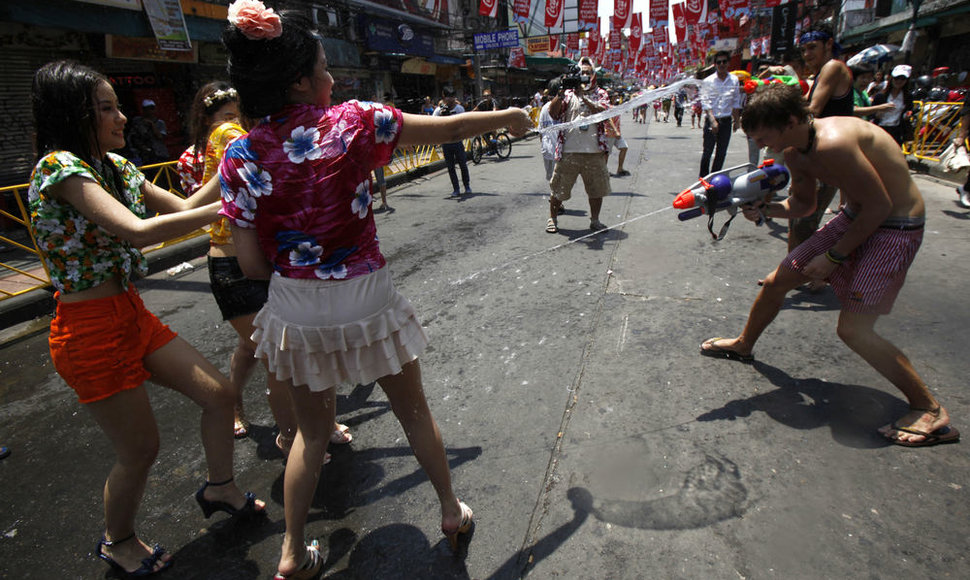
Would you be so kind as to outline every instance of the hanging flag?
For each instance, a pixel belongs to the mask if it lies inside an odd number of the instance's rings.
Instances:
[[[649,12],[650,27],[655,30],[659,27],[667,26],[668,24],[669,0],[651,0]]]
[[[614,0],[614,17],[620,30],[621,29],[630,28],[632,15],[632,0]]]
[[[514,0],[514,9],[513,20],[517,22],[528,22],[530,19],[530,0]]]
[[[683,4],[686,16],[687,24],[695,24],[706,21],[707,13],[707,0],[686,0]]]
[[[642,43],[642,13],[637,13],[632,16],[631,33],[628,40],[630,53],[634,55],[638,52]]]
[[[563,28],[563,0],[546,0],[545,18],[544,22],[545,26],[551,30]]]
[[[568,50],[575,51],[579,50],[579,33],[568,33],[566,36],[566,46]]]
[[[597,23],[597,15],[598,9],[597,0],[579,0],[578,11],[578,30],[593,30]]]
[[[497,18],[498,0],[480,0],[479,14],[491,18]]]
[[[526,63],[524,49],[520,46],[518,47],[511,47],[509,55],[509,67],[518,68],[526,68]]]
[[[598,53],[600,34],[596,31],[589,33],[586,45],[589,51],[590,55]]]
[[[685,7],[683,3],[672,5],[673,11],[673,16],[675,31],[676,42],[679,43],[683,42],[686,38],[686,28],[687,24],[686,20]]]

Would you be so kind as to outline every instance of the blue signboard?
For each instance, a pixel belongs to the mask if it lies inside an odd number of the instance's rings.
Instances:
[[[368,49],[389,53],[402,53],[410,55],[429,57],[434,56],[435,52],[433,36],[416,31],[408,24],[393,22],[375,18],[368,18],[365,29]]]
[[[476,50],[483,50],[501,48],[506,48],[519,46],[519,38],[517,29],[509,29],[511,30],[484,33],[474,34],[474,44]]]

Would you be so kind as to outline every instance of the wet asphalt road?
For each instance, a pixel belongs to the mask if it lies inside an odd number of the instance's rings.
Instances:
[[[967,578],[970,519],[968,442],[924,450],[885,445],[874,430],[904,412],[905,404],[890,385],[843,345],[834,333],[839,308],[833,295],[795,293],[759,343],[752,366],[698,356],[702,339],[738,332],[757,290],[755,281],[775,267],[785,253],[784,227],[736,220],[724,241],[712,245],[702,219],[681,223],[669,207],[675,193],[696,179],[701,131],[662,123],[638,125],[623,117],[631,176],[615,180],[601,217],[613,230],[588,237],[585,197],[579,188],[555,236],[543,232],[547,210],[538,138],[516,142],[510,159],[471,166],[473,194],[454,201],[445,171],[390,190],[391,212],[377,214],[379,234],[397,285],[414,303],[432,342],[422,361],[426,393],[445,438],[458,494],[476,510],[477,530],[456,559],[440,535],[436,497],[413,457],[379,387],[363,386],[338,394],[338,418],[354,430],[354,443],[333,449],[334,461],[324,469],[307,530],[328,548],[327,578],[395,579],[620,578]],[[101,488],[112,461],[106,439],[51,367],[44,333],[20,337],[0,347],[0,441],[14,452],[0,463],[0,578],[103,578],[108,568],[92,555],[101,530]],[[139,536],[167,546],[177,563],[162,579],[268,579],[275,571],[282,530],[282,469],[259,370],[245,393],[253,434],[236,445],[237,480],[269,503],[269,519],[247,524],[217,516],[205,521],[192,498],[204,475],[196,406],[178,394],[149,386],[163,442],[138,519]],[[876,327],[905,351],[963,430],[970,434],[970,398],[966,386],[970,317],[965,298],[970,275],[970,214],[956,205],[952,185],[918,176],[929,209],[926,238],[893,313]],[[225,371],[235,338],[209,294],[204,260],[193,258],[194,270],[172,277],[161,272],[138,284],[148,307]],[[746,143],[735,133],[727,165],[746,161]]]

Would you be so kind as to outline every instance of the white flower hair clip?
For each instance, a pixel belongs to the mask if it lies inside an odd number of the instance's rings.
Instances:
[[[204,98],[203,102],[206,108],[210,108],[215,104],[223,101],[238,100],[238,94],[234,88],[230,88],[225,90],[217,90]]]

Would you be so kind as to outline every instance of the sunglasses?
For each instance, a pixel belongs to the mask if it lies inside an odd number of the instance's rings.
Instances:
[[[723,64],[727,64],[729,62],[726,60],[717,60],[716,59],[715,64],[719,65]]]

